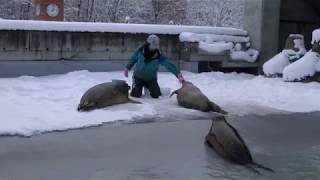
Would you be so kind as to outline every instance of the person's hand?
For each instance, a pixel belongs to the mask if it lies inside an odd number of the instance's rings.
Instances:
[[[126,68],[125,67],[123,74],[124,72],[124,76],[127,77],[128,77],[129,72],[128,74],[129,70]]]
[[[177,77],[180,83],[183,83],[185,81],[182,75],[183,74],[179,74]]]

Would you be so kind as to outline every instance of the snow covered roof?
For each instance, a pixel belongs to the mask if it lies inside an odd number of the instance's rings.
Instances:
[[[173,25],[163,25],[141,24],[134,24],[112,23],[103,23],[81,22],[62,22],[44,21],[22,20],[0,20],[0,30],[24,30],[47,31],[60,31],[83,32],[111,32],[134,33],[142,33],[169,34],[179,34],[183,32],[206,33],[210,33],[220,35],[228,35],[243,36],[247,36],[248,32],[240,29],[221,27],[197,26]]]

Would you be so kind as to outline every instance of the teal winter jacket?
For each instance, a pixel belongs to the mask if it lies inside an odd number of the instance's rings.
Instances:
[[[135,64],[133,76],[146,81],[152,80],[156,80],[157,78],[157,73],[160,65],[164,66],[169,72],[173,73],[176,77],[180,74],[180,71],[173,63],[172,64],[168,58],[160,54],[160,55],[154,58],[150,62],[146,63],[145,60],[144,53],[143,55],[143,50],[139,49],[134,52],[134,53],[130,59],[126,67],[129,71]]]

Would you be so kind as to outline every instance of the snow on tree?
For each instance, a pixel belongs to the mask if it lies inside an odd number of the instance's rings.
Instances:
[[[174,0],[176,1],[168,0],[150,0],[152,1],[152,5],[154,20],[154,24],[168,24],[168,22],[172,21],[177,23],[178,24],[183,24],[183,23],[185,20],[186,16],[186,12],[187,0]]]
[[[122,0],[110,0],[108,1],[107,1],[106,5],[106,9],[109,19],[110,22],[117,22],[118,18],[119,10],[121,7]]]
[[[244,10],[244,0],[65,0],[65,21],[92,22],[125,22],[125,18],[126,16],[130,17],[130,23],[159,24],[168,24],[171,20],[174,24],[195,25],[220,26],[227,27],[241,27],[242,25]],[[11,19],[31,19],[32,13],[31,0],[0,0],[0,18]]]
[[[0,0],[0,18],[9,19],[31,19],[32,11],[32,4],[31,0],[9,0],[11,1],[5,0]]]
[[[130,18],[130,23],[145,24],[149,24],[153,23],[153,16],[151,6],[151,0],[122,0],[122,2],[118,10],[117,17],[115,22],[119,22],[123,23],[125,21],[123,21],[128,15]]]
[[[235,27],[242,27],[242,20],[244,13],[244,0],[222,0],[224,1],[218,0],[188,0],[187,5],[187,20],[188,20],[187,24],[194,25],[207,25],[212,26]]]
[[[65,7],[64,9],[65,21],[81,21],[79,15],[80,17],[80,6],[81,8],[80,2],[81,4],[80,0],[67,0],[67,1],[65,0]]]
[[[116,22],[117,20],[118,14],[121,4],[124,0],[65,0],[65,20],[68,21],[72,21],[93,22]]]

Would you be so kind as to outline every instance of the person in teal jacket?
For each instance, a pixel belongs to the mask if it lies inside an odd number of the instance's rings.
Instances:
[[[144,45],[140,48],[134,52],[134,53],[125,67],[124,72],[125,77],[128,77],[128,73],[134,66],[132,90],[130,95],[134,97],[141,97],[143,87],[146,87],[150,92],[151,97],[158,98],[161,94],[160,88],[157,81],[157,76],[158,70],[160,65],[164,66],[167,70],[175,75],[181,83],[185,80],[184,79],[179,69],[173,64],[172,64],[168,58],[161,54],[159,48],[160,48],[159,37],[155,35],[150,35]]]

